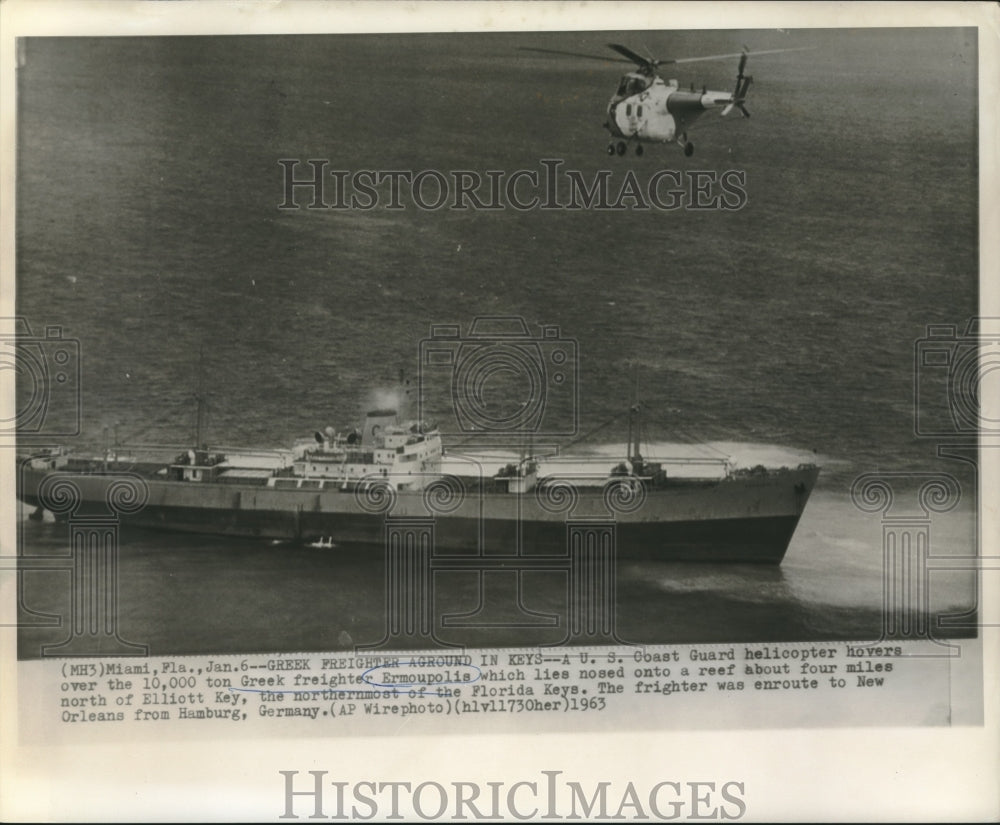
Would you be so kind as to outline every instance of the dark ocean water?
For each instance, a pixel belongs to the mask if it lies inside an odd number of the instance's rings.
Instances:
[[[929,324],[964,324],[978,306],[976,33],[959,30],[728,32],[29,40],[18,80],[17,311],[37,330],[55,324],[81,344],[82,445],[101,445],[106,430],[125,440],[189,443],[199,376],[210,404],[209,439],[217,443],[275,447],[322,426],[351,424],[404,369],[412,375],[431,324],[468,323],[477,315],[522,315],[529,324],[555,324],[579,349],[579,430],[588,433],[626,407],[628,365],[638,363],[651,443],[706,441],[742,460],[817,461],[825,470],[781,569],[622,564],[619,634],[638,642],[868,638],[881,628],[881,524],[850,504],[850,484],[862,472],[950,471],[963,485],[961,506],[934,521],[933,552],[968,554],[975,544],[975,485],[966,465],[935,458],[935,441],[914,437],[914,345]],[[139,533],[122,545],[122,627],[157,653],[341,648],[381,634],[381,558],[346,548],[340,552]],[[556,159],[589,179],[603,168],[645,180],[658,169],[745,171],[747,203],[741,211],[461,210],[283,210],[282,158],[327,159],[331,170],[541,170],[540,159]],[[675,147],[650,147],[643,157],[607,158],[601,122],[620,67],[519,51],[521,45],[601,54],[607,42],[637,43],[670,57],[812,44],[814,51],[754,58],[749,121],[708,115],[690,132],[697,152],[688,159]],[[974,603],[971,577],[949,572],[933,579],[932,610],[966,609]],[[680,82],[730,89],[735,61],[679,66]],[[21,521],[26,553],[66,545],[63,527]],[[543,634],[468,631],[468,645],[553,642]],[[52,610],[64,596],[40,573],[28,573],[25,594]],[[559,612],[559,586],[528,584],[537,610]],[[606,449],[625,437],[611,428],[579,449]],[[464,608],[475,584],[457,579],[447,597]],[[51,631],[22,630],[23,656]]]

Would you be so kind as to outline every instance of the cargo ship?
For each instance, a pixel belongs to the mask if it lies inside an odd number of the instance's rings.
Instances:
[[[550,463],[522,449],[521,457],[491,468],[474,456],[446,451],[437,426],[401,418],[393,408],[368,411],[360,431],[327,429],[295,441],[290,448],[266,451],[198,446],[157,457],[155,448],[108,448],[101,456],[81,456],[58,446],[20,457],[17,494],[39,520],[50,510],[57,519],[114,514],[124,525],[150,529],[300,542],[325,547],[385,544],[388,523],[434,519],[434,552],[525,555],[567,553],[567,531],[570,524],[613,524],[618,557],[696,562],[781,563],[820,471],[817,466],[735,468],[719,458],[716,474],[690,473],[691,463],[683,460],[648,460],[641,455],[637,428],[631,422],[625,459],[547,471]]]

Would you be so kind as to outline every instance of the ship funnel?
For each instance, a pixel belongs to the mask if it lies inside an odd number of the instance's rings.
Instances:
[[[380,409],[369,411],[366,416],[362,438],[362,447],[371,447],[375,445],[376,439],[382,435],[385,427],[397,424],[397,411],[394,409]]]

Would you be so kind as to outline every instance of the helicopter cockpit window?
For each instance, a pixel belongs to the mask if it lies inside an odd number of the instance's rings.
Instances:
[[[626,75],[621,80],[617,93],[621,97],[625,97],[640,93],[650,86],[650,79],[634,75]]]

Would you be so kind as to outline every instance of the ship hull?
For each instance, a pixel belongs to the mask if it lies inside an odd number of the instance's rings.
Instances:
[[[585,535],[611,536],[618,558],[700,562],[781,563],[819,471],[811,467],[780,471],[764,476],[676,485],[648,491],[641,505],[630,512],[617,510],[600,488],[549,503],[531,492],[523,495],[469,491],[444,502],[419,492],[401,493],[379,502],[351,492],[265,489],[228,484],[193,484],[109,473],[78,474],[35,470],[25,464],[19,478],[19,498],[29,506],[52,510],[58,518],[113,515],[124,526],[202,534],[341,545],[362,544],[386,547],[392,536],[408,531],[424,534],[442,556],[491,555],[502,566],[503,557],[559,556],[586,540]],[[73,484],[75,495],[70,507],[53,507],[45,488],[46,477],[55,475]],[[115,507],[113,486],[124,478],[141,487],[142,506]]]

